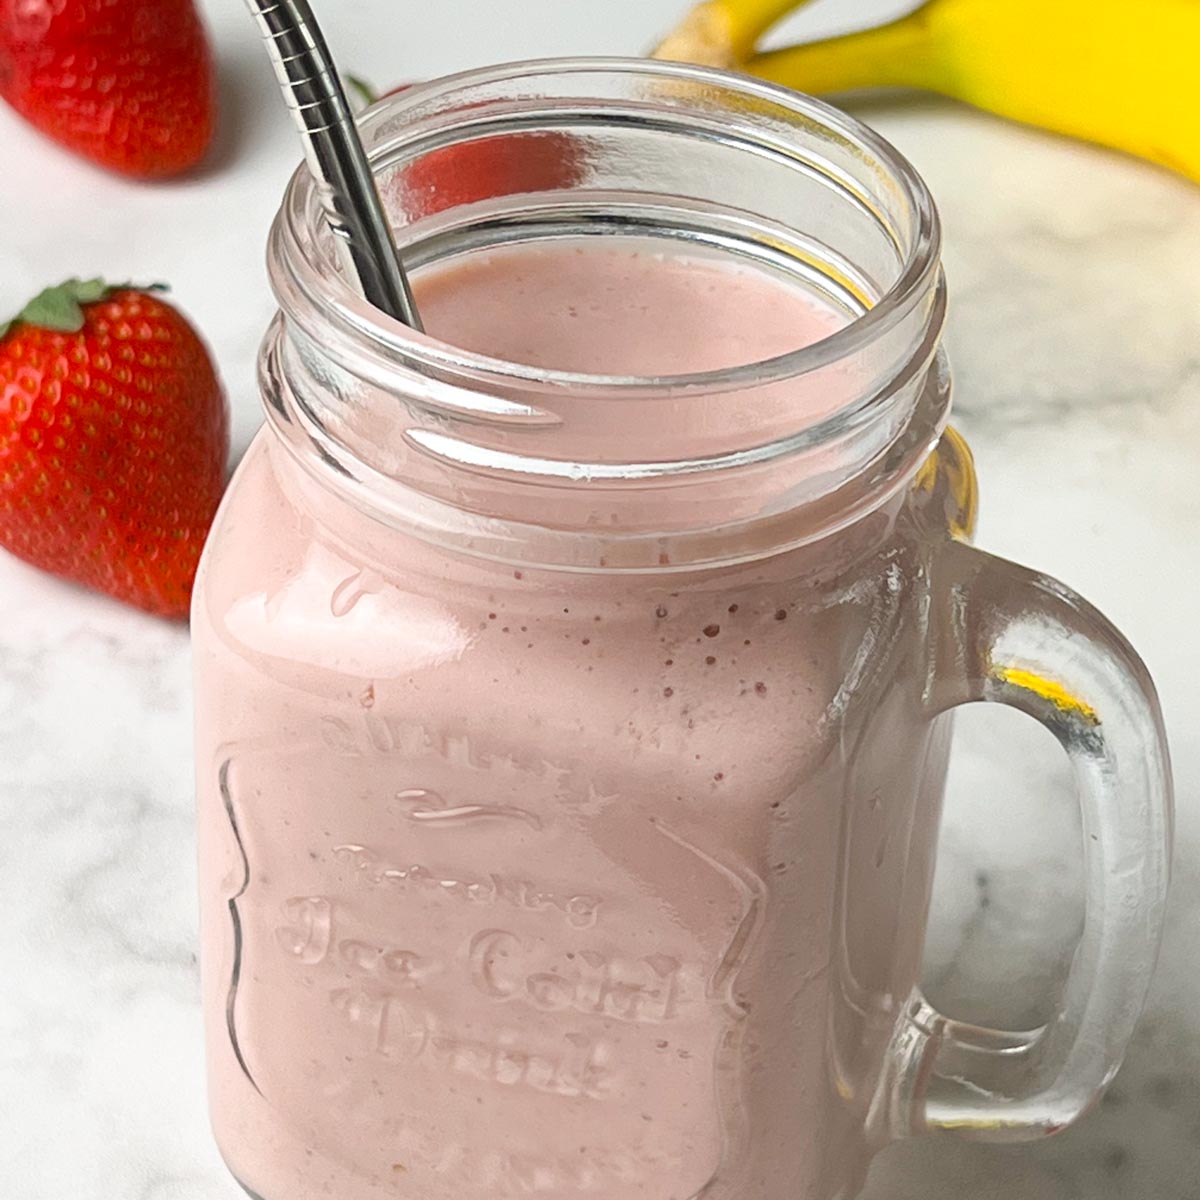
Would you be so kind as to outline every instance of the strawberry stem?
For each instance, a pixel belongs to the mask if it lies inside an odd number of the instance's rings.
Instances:
[[[343,74],[343,80],[348,90],[352,93],[362,107],[367,107],[375,103],[379,98],[378,91],[369,83],[362,78],[352,74]]]

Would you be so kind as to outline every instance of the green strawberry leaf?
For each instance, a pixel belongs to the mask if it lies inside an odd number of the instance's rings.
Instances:
[[[367,107],[375,103],[379,98],[378,91],[362,78],[351,74],[344,74],[343,80],[347,90],[353,101],[357,102],[357,107]]]
[[[74,279],[62,286],[70,289],[74,297],[80,304],[96,302],[106,297],[112,289],[101,277],[83,281]]]
[[[88,281],[70,280],[58,286],[45,289],[31,300],[20,313],[20,319],[27,323],[58,332],[77,332],[84,326],[83,297],[90,298],[85,302],[93,302],[102,298],[105,293],[102,281],[97,279]]]
[[[58,332],[78,332],[84,327],[83,306],[101,301],[115,291],[129,289],[147,292],[167,291],[167,285],[160,283],[137,285],[131,283],[109,284],[100,278],[85,280],[72,278],[56,286],[45,289],[31,300],[16,317],[0,324],[0,339],[6,336],[16,324],[23,323]]]

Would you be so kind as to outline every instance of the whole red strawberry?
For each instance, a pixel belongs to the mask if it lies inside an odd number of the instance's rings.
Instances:
[[[228,416],[222,391],[207,350],[186,320],[154,293],[129,287],[110,288],[99,280],[71,280],[36,297],[15,321],[0,326],[0,545],[36,566],[158,614],[186,616],[199,555],[223,489],[228,448]]]
[[[0,94],[27,120],[61,144],[114,171],[141,178],[169,177],[198,163],[212,139],[215,113],[215,94],[211,52],[193,0],[0,0]]]

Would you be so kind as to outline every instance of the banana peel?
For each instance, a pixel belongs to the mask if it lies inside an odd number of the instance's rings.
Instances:
[[[694,7],[678,27],[653,51],[651,57],[728,69],[738,69],[754,55],[757,43],[763,34],[790,12],[808,2],[808,0],[715,0]]]
[[[815,95],[881,87],[916,88],[945,95],[1019,122],[1133,154],[1200,182],[1200,107],[1195,94],[1200,45],[1200,0],[1000,0],[930,0],[911,14],[889,24],[851,34],[759,53],[760,38],[779,20],[807,0],[709,0],[695,8],[652,54],[656,57],[735,69]]]

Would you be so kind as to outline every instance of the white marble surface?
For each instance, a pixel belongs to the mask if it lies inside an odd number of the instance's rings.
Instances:
[[[945,217],[953,312],[949,341],[959,381],[957,422],[974,444],[984,485],[981,544],[1069,580],[1124,627],[1157,676],[1172,736],[1179,791],[1179,853],[1164,961],[1127,1065],[1105,1104],[1083,1124],[1052,1143],[1006,1151],[941,1140],[899,1145],[878,1161],[868,1200],[1193,1200],[1200,1195],[1200,773],[1197,593],[1200,517],[1200,188],[1127,160],[1013,128],[943,102],[915,100],[857,105],[929,178]],[[187,633],[45,579],[0,554],[0,1153],[0,1196],[23,1200],[234,1200],[205,1128],[196,970]],[[68,159],[0,112],[0,309],[70,272],[168,280],[215,347],[233,403],[238,451],[258,422],[251,363],[271,308],[260,263],[265,230],[298,152],[239,2],[211,0],[209,11],[223,63],[227,113],[220,154],[204,177],[162,188],[128,186]],[[1019,1024],[1046,1012],[1078,921],[1077,830],[1063,765],[1041,733],[1013,715],[969,712],[959,731],[929,962],[929,988],[943,1006],[963,1016]],[[392,0],[326,3],[329,31],[347,64],[383,83],[498,59],[573,52],[640,53],[681,9],[683,0],[478,0],[424,7]],[[825,0],[805,19],[813,30],[884,9],[870,0]]]

